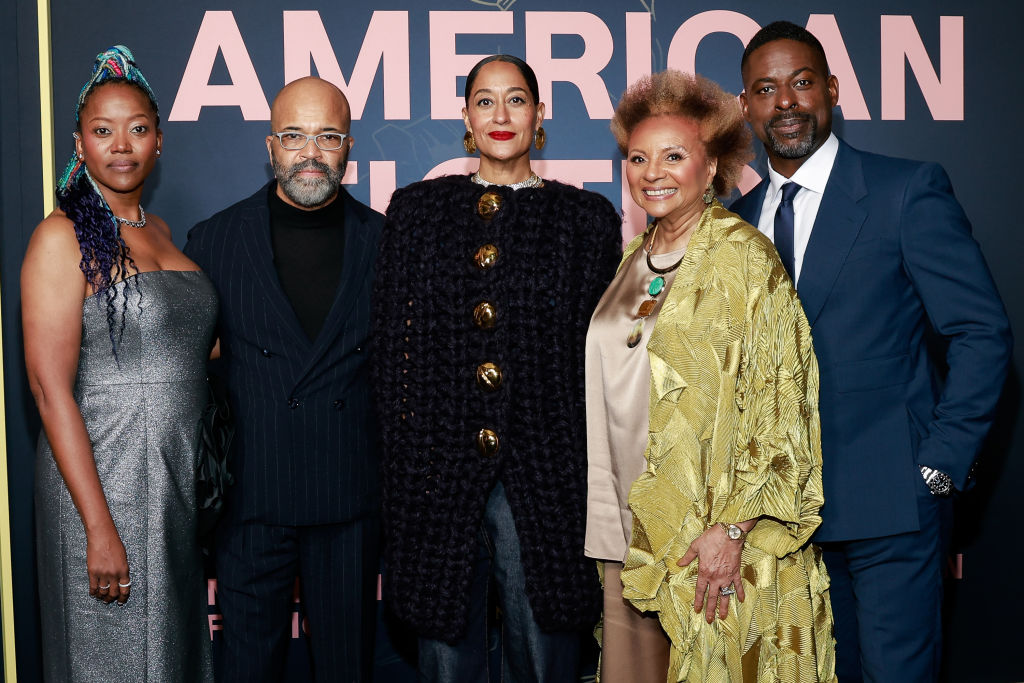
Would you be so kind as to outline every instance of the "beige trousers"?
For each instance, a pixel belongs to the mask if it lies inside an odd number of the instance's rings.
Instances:
[[[670,641],[663,630],[655,613],[641,613],[622,597],[621,571],[624,564],[616,562],[604,562],[604,611],[600,679],[602,683],[665,683],[667,679],[669,659]]]

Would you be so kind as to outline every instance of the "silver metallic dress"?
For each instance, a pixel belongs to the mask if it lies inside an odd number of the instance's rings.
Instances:
[[[92,442],[95,461],[110,511],[127,553],[132,587],[126,605],[105,604],[89,595],[84,527],[56,465],[45,432],[40,437],[36,461],[35,506],[44,674],[47,682],[212,682],[210,639],[201,558],[196,539],[195,466],[197,422],[207,399],[205,368],[218,307],[213,284],[200,272],[158,271],[141,273],[117,285],[117,329],[123,296],[129,300],[116,362],[107,329],[105,295],[91,296],[84,301],[81,349],[74,392]]]

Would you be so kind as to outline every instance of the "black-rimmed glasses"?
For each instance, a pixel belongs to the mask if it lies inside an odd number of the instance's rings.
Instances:
[[[348,134],[344,133],[322,133],[314,135],[308,135],[294,131],[272,133],[270,135],[278,138],[281,145],[285,150],[294,151],[304,149],[311,138],[319,149],[325,151],[335,151],[340,150]]]

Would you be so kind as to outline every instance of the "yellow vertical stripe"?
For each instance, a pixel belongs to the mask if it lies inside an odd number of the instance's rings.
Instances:
[[[0,622],[2,626],[4,683],[17,683],[16,642],[13,597],[12,557],[7,443],[6,438],[6,413],[4,392],[0,390]],[[53,210],[55,202],[54,190],[56,181],[52,108],[52,84],[49,0],[37,0],[38,50],[40,105],[41,158],[43,202],[43,217]],[[0,341],[0,377],[4,376],[2,339]]]
[[[8,486],[7,452],[4,391],[0,391],[0,614],[2,616],[3,652],[4,678],[5,683],[16,683],[17,679],[15,641],[15,630],[13,600],[13,584],[12,575],[9,491]],[[3,364],[2,341],[0,339],[0,377],[3,377]]]
[[[49,0],[37,0],[38,28],[38,52],[40,103],[40,120],[42,167],[43,216],[47,215],[54,209],[56,177],[55,172],[55,143],[54,139],[51,52],[50,31],[50,11]]]

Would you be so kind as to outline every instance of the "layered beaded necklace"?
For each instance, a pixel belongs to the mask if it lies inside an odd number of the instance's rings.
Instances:
[[[119,223],[135,228],[143,228],[146,224],[146,215],[141,204],[139,206],[140,220],[131,220],[115,215],[113,215],[114,220]]]
[[[501,185],[497,183],[493,183],[484,179],[476,172],[471,177],[471,181],[482,186],[488,186],[497,185],[507,187],[513,190],[535,187],[542,184],[542,180],[536,173],[532,173],[528,178],[522,181],[505,185]]]
[[[639,306],[635,315],[637,319],[631,329],[626,341],[628,348],[633,348],[638,345],[642,337],[646,320],[652,313],[658,301],[658,296],[666,290],[666,280],[664,276],[676,270],[681,264],[685,256],[685,252],[673,265],[663,268],[655,267],[651,259],[653,246],[659,223],[655,223],[650,240],[644,247],[647,267],[655,276],[648,285],[644,293],[651,298],[642,301]]]

